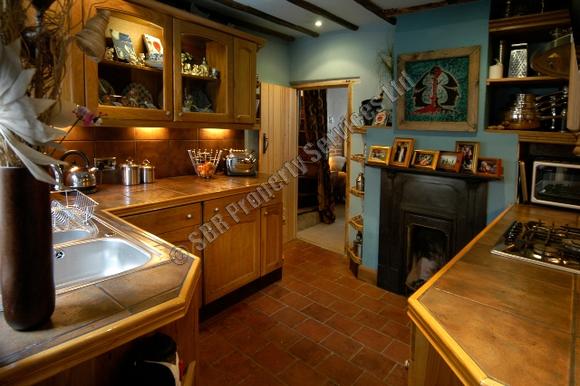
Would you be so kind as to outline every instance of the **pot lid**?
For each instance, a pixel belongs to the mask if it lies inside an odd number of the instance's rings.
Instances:
[[[130,157],[126,159],[125,163],[121,164],[121,168],[139,168],[139,165],[135,163],[131,157]]]
[[[145,169],[155,169],[155,166],[151,164],[149,160],[148,159],[144,159],[141,165],[140,164],[140,168]]]

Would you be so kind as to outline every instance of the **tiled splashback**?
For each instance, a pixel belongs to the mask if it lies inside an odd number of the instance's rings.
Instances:
[[[68,150],[74,149],[84,151],[92,162],[94,157],[117,157],[118,165],[122,163],[129,157],[133,158],[136,162],[140,162],[147,158],[156,166],[156,176],[159,178],[193,174],[193,169],[186,150],[200,148],[212,149],[235,148],[244,148],[244,131],[229,129],[186,129],[137,127],[121,128],[99,127],[75,127],[63,143],[64,147]],[[57,158],[61,154],[55,154]]]

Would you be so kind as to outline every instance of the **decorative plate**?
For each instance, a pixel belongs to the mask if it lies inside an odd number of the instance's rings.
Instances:
[[[99,104],[111,104],[109,103],[111,102],[107,103],[106,99],[109,99],[115,95],[115,91],[111,84],[106,80],[101,78],[99,78],[99,90],[98,94],[99,98]]]
[[[123,94],[124,105],[130,107],[153,108],[157,108],[153,103],[153,99],[151,94],[146,88],[146,87],[139,83],[131,83],[124,89]]]

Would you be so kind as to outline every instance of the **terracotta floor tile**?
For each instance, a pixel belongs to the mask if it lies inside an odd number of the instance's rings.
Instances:
[[[302,312],[317,320],[321,322],[325,322],[326,321],[335,314],[335,312],[317,303],[313,303],[302,310]]]
[[[354,302],[364,308],[374,312],[379,313],[385,306],[385,301],[381,299],[376,299],[363,294],[361,297],[357,298]]]
[[[349,288],[354,289],[360,288],[364,283],[364,282],[355,278],[351,275],[341,275],[340,277],[334,280],[336,282]]]
[[[278,377],[290,386],[322,386],[326,384],[327,378],[316,371],[302,361],[297,361],[287,369]]]
[[[308,339],[304,338],[291,347],[288,351],[305,362],[311,366],[315,366],[319,363],[330,354],[330,351],[320,345],[315,343]]]
[[[249,328],[242,329],[242,331],[227,335],[228,342],[234,346],[241,351],[248,354],[252,354],[256,352],[263,347],[268,344],[268,340],[266,338]]]
[[[312,300],[309,299],[297,293],[293,292],[290,293],[280,298],[280,301],[296,309],[296,310],[300,310],[311,304],[312,304]]]
[[[289,326],[294,326],[307,319],[307,316],[291,307],[285,307],[275,313],[270,317]]]
[[[386,324],[380,331],[404,343],[410,343],[410,328],[407,326],[391,320],[389,320]]]
[[[333,354],[325,359],[325,360],[318,365],[316,369],[341,385],[352,385],[362,373],[361,368],[354,365],[337,355]]]
[[[379,299],[384,295],[386,291],[378,287],[365,283],[365,284],[358,288],[358,292],[365,294],[372,298]]]
[[[271,297],[267,295],[263,295],[257,299],[249,302],[251,306],[261,311],[267,315],[271,315],[285,306],[284,304]]]
[[[221,370],[230,384],[236,384],[255,371],[257,371],[257,365],[252,360],[242,353],[238,351],[235,351],[220,360],[214,364],[214,367]]]
[[[401,308],[402,309],[406,307],[408,303],[408,301],[406,297],[386,291],[385,291],[381,299],[393,305]]]
[[[277,284],[273,284],[262,290],[262,292],[266,294],[275,299],[279,299],[290,292],[289,290]]]
[[[279,323],[270,329],[266,332],[264,334],[265,337],[272,342],[273,342],[282,347],[287,348],[291,346],[295,343],[303,338],[303,336],[294,330],[281,323]]]
[[[355,315],[352,319],[361,323],[369,327],[379,330],[386,324],[389,319],[388,318],[374,312],[364,309],[362,309],[359,313]]]
[[[308,297],[308,298],[318,303],[327,307],[333,303],[337,301],[340,301],[340,299],[336,297],[325,291],[318,289],[316,289],[306,296]]]
[[[255,361],[261,365],[269,371],[276,374],[281,372],[287,368],[297,360],[294,357],[273,343],[271,343],[266,346],[258,351],[253,355]]]
[[[381,352],[387,348],[388,346],[392,344],[393,340],[390,336],[381,333],[373,329],[369,328],[365,326],[351,336],[356,340],[368,347],[376,351]]]
[[[332,333],[320,343],[335,353],[339,355],[348,360],[364,346],[362,344],[342,334],[337,332]]]
[[[338,314],[336,314],[325,323],[330,326],[336,330],[350,336],[363,327],[362,325],[345,316]]]
[[[239,384],[241,386],[283,386],[283,383],[276,378],[276,377],[265,370],[259,369],[250,374],[250,375]],[[207,386],[203,382],[201,386]],[[220,386],[225,386],[228,384],[223,384]]]
[[[287,281],[289,282],[282,283],[282,284],[285,288],[298,293],[302,295],[307,295],[313,291],[316,288],[311,285],[295,279],[291,280]]]
[[[251,328],[259,333],[265,331],[270,328],[274,326],[277,322],[272,318],[257,310],[246,313],[240,317],[241,322],[245,325]]]
[[[315,320],[311,319],[308,319],[303,322],[299,324],[294,327],[300,333],[316,342],[319,342],[326,337],[332,332],[331,328]]]
[[[403,343],[397,340],[393,340],[393,342],[383,351],[384,355],[391,359],[400,364],[404,364],[407,359],[410,359],[411,353],[410,344]]]
[[[234,351],[234,347],[225,339],[221,336],[216,335],[212,335],[211,337],[202,341],[199,348],[200,352],[200,358],[206,362],[210,364],[220,359],[230,353]]]
[[[375,376],[367,372],[365,372],[359,377],[354,385],[355,386],[385,386],[385,384],[379,379]]]
[[[203,386],[222,386],[230,383],[226,377],[225,373],[222,370],[215,367],[206,362],[200,361],[199,368],[199,375],[203,382]]]
[[[395,366],[395,362],[389,359],[383,355],[373,350],[369,349],[365,347],[356,354],[351,361],[355,365],[359,366],[359,367],[368,371],[380,379],[384,379],[391,371]]]
[[[384,309],[379,314],[391,320],[397,321],[402,324],[405,324],[409,322],[409,318],[406,314],[406,310],[396,306],[390,304],[386,304]]]
[[[392,369],[391,373],[387,376],[386,381],[387,385],[392,386],[408,386],[408,370],[402,366],[397,365]]]
[[[348,317],[352,317],[359,313],[362,309],[361,307],[353,303],[344,301],[343,300],[339,300],[329,306],[329,308],[342,315]]]

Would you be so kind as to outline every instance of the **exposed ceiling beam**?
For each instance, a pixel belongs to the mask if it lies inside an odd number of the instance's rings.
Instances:
[[[442,1],[414,6],[408,7],[384,9],[383,14],[387,17],[392,17],[396,16],[415,12],[430,9],[437,8],[449,5],[456,4],[465,3],[470,2],[475,0],[449,0],[447,1]]]
[[[199,10],[207,15],[213,20],[220,23],[227,25],[232,25],[245,28],[268,35],[277,37],[283,40],[290,42],[294,41],[295,39],[293,36],[261,26],[255,24],[250,22],[216,12],[215,10],[211,10],[207,8],[200,6],[196,6]]]
[[[237,2],[232,0],[213,0],[213,1],[237,10],[243,12],[256,16],[273,23],[295,30],[313,37],[317,37],[320,35],[316,32],[289,22],[274,16],[261,11],[257,9]]]
[[[358,26],[322,8],[321,8],[316,5],[304,0],[286,0],[289,2],[310,12],[321,16],[325,18],[343,26],[349,29],[354,31],[358,30]]]
[[[384,20],[393,25],[397,24],[396,23],[396,18],[387,16],[384,14],[384,10],[379,6],[372,1],[370,0],[353,0],[357,3]]]

